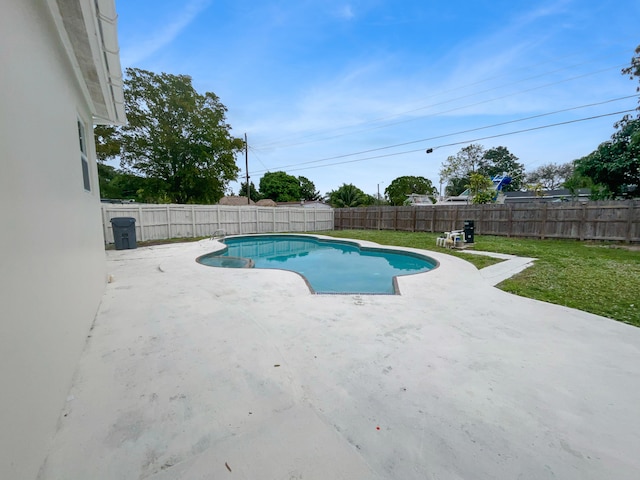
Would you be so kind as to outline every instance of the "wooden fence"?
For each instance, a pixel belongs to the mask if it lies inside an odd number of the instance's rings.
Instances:
[[[471,205],[403,207],[379,207],[336,209],[334,214],[335,222],[335,229],[370,229],[439,232],[462,229],[465,220],[473,220],[475,235],[493,235],[513,237],[551,238],[640,242],[640,202],[632,200],[626,201],[541,203],[518,203],[498,205]]]
[[[321,231],[332,230],[334,225],[333,210],[296,207],[275,207],[204,205],[102,204],[103,227],[105,243],[114,243],[112,227],[110,220],[115,217],[132,217],[136,219],[136,241],[157,240],[172,238],[199,237],[212,235],[218,230],[223,230],[227,235],[240,234],[286,232]]]

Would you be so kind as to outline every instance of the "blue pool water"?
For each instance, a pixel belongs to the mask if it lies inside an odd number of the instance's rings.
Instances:
[[[352,242],[325,240],[300,236],[267,235],[263,236],[237,237],[225,239],[226,249],[221,252],[215,252],[201,257],[197,260],[204,265],[217,266],[246,266],[252,263],[255,268],[282,269],[297,272],[305,278],[313,291],[317,293],[343,293],[390,294],[397,293],[394,281],[395,276],[424,272],[436,268],[437,262],[429,257],[408,252],[401,253],[383,249],[362,248]],[[222,261],[224,257],[231,257],[237,260],[232,263]],[[253,262],[244,262],[239,259],[249,259]]]

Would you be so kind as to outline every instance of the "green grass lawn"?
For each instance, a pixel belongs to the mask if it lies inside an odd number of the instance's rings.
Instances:
[[[476,236],[474,249],[537,258],[533,266],[498,285],[502,290],[523,296],[570,307],[593,313],[640,327],[640,250],[633,251],[616,244],[582,242],[571,240],[545,240],[523,239],[489,236]],[[439,235],[430,233],[366,230],[342,230],[323,233],[334,237],[367,240],[382,244],[408,247],[445,252],[442,248],[435,246],[435,238]],[[471,262],[479,269],[500,261],[487,257],[454,252],[447,252]]]

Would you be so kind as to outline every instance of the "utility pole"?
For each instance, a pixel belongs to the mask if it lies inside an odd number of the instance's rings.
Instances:
[[[248,203],[249,206],[251,201],[250,196],[250,186],[249,182],[250,176],[249,178],[248,161],[248,145],[247,136],[246,132],[244,136],[245,140],[245,160],[246,184],[246,188]]]

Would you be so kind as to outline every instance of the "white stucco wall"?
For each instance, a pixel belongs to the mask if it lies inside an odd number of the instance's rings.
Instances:
[[[67,396],[73,374],[104,290],[105,270],[97,174],[94,158],[94,145],[90,142],[91,192],[84,191],[76,121],[79,116],[86,122],[88,138],[92,138],[90,112],[82,97],[45,2],[10,0],[4,4],[0,18],[0,382],[0,479],[31,479],[36,477]]]

